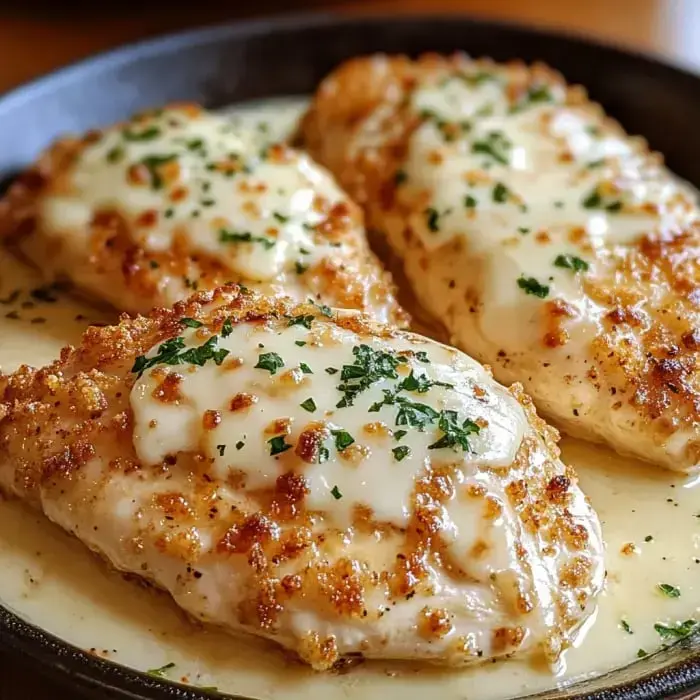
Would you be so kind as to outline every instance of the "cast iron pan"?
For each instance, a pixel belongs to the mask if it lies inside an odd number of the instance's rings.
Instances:
[[[213,108],[252,98],[310,93],[321,78],[340,61],[359,54],[379,51],[415,54],[426,51],[449,52],[461,49],[475,56],[486,55],[498,59],[542,60],[561,70],[570,81],[584,84],[598,101],[633,134],[643,134],[654,148],[664,153],[671,170],[700,187],[700,141],[696,135],[700,119],[700,78],[653,59],[568,36],[458,16],[341,18],[325,14],[261,20],[194,31],[126,47],[60,71],[17,90],[0,99],[0,181],[7,182],[58,134],[109,124],[138,110],[176,100],[194,100]],[[0,645],[28,658],[44,672],[69,684],[71,698],[78,689],[95,698],[204,700],[212,695],[155,679],[89,655],[32,626],[0,607]],[[631,666],[539,698],[589,698],[597,700],[650,700],[654,698],[692,698],[700,694],[700,638],[684,641]]]

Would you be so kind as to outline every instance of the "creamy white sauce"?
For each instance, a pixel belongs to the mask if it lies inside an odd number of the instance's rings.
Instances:
[[[275,648],[255,639],[240,639],[189,623],[166,596],[142,589],[112,573],[80,544],[19,503],[0,501],[0,600],[19,615],[73,644],[142,671],[173,662],[165,677],[260,699],[291,700],[357,698],[381,700],[389,693],[416,700],[430,693],[449,700],[466,697],[504,698],[545,689],[633,662],[640,648],[652,653],[662,642],[652,626],[699,616],[700,526],[696,486],[689,480],[612,454],[607,450],[565,438],[563,458],[577,468],[583,489],[600,515],[607,544],[608,583],[595,616],[577,647],[566,652],[561,670],[556,677],[518,662],[503,662],[463,671],[447,671],[408,664],[366,663],[344,675],[318,674],[289,660]],[[36,302],[35,308],[19,308],[29,297],[23,292],[16,301],[0,307],[0,367],[9,372],[23,362],[40,365],[51,361],[64,344],[77,341],[87,322],[113,320],[63,297],[56,303]],[[0,250],[0,298],[4,299],[15,289],[29,290],[39,283],[32,273]],[[657,589],[661,582],[680,588],[681,597],[667,598]],[[637,547],[633,554],[621,553],[631,542]],[[625,619],[633,633],[629,635],[620,624]],[[16,311],[20,319],[4,317]],[[32,318],[44,318],[44,322],[30,323]]]

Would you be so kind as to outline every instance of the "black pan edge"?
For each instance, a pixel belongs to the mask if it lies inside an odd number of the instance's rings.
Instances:
[[[0,181],[26,165],[55,135],[115,121],[135,110],[176,99],[192,99],[215,108],[229,102],[280,94],[307,93],[334,64],[349,56],[381,50],[414,54],[431,50],[446,52],[462,49],[473,55],[492,55],[498,59],[521,57],[529,61],[541,59],[562,70],[569,80],[590,86],[590,94],[633,133],[645,133],[652,146],[665,153],[670,167],[700,187],[700,153],[693,153],[693,126],[700,122],[700,80],[684,68],[611,44],[598,43],[579,35],[451,14],[392,17],[379,15],[347,16],[315,13],[275,17],[191,30],[126,46],[79,62],[19,87],[0,98]],[[0,645],[41,664],[44,673],[89,692],[93,697],[144,700],[204,700],[212,696],[192,688],[164,682],[85,653],[19,618],[0,606]],[[553,694],[549,692],[535,697],[601,700],[650,700],[700,695],[700,638],[663,650],[644,661]],[[639,91],[646,93],[640,110]]]

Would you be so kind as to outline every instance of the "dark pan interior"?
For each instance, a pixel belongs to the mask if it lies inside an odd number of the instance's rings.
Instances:
[[[700,80],[695,76],[649,58],[567,36],[458,16],[402,18],[381,17],[341,19],[326,14],[256,21],[201,30],[131,46],[65,69],[0,98],[0,181],[6,182],[58,134],[107,124],[140,109],[175,100],[196,100],[212,108],[238,101],[269,96],[309,93],[323,76],[344,58],[376,51],[408,53],[465,51],[475,56],[487,55],[497,59],[542,60],[561,70],[570,81],[585,84],[592,98],[599,102],[632,133],[645,135],[652,147],[664,153],[669,166],[678,174],[700,187],[700,141],[694,133],[700,122]],[[166,683],[89,656],[40,631],[0,607],[0,645],[39,663],[44,671],[97,698],[165,699],[197,700],[212,696]],[[687,640],[630,667],[557,693],[537,696],[605,700],[648,700],[665,697],[688,698],[700,696],[700,640]]]

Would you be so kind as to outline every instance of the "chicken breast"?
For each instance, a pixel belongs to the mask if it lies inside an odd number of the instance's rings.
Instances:
[[[352,197],[365,207],[369,226],[381,233],[401,259],[419,302],[446,327],[453,342],[481,361],[493,364],[496,378],[506,383],[520,380],[541,411],[569,433],[608,444],[615,449],[672,469],[688,471],[700,463],[700,235],[696,194],[664,168],[661,156],[650,152],[643,140],[630,137],[577,87],[569,87],[559,75],[545,67],[475,61],[460,55],[449,58],[426,56],[414,61],[404,57],[377,56],[350,61],[322,82],[303,125],[303,136],[312,156],[331,169]]]
[[[0,232],[52,280],[68,279],[89,296],[130,312],[146,312],[155,306],[170,305],[200,289],[210,289],[227,282],[243,282],[268,294],[285,294],[304,302],[309,297],[335,306],[369,311],[380,320],[401,323],[405,320],[395,301],[390,277],[380,267],[366,243],[361,212],[336,185],[330,175],[305,155],[269,138],[250,124],[207,112],[194,105],[177,105],[135,116],[131,121],[77,138],[62,138],[43,154],[36,165],[19,178],[0,207]]]
[[[456,665],[515,654],[554,663],[593,608],[604,577],[600,525],[570,469],[559,462],[555,431],[543,424],[518,386],[507,391],[464,354],[425,338],[372,323],[366,316],[265,298],[230,286],[113,327],[90,327],[78,349],[66,348],[57,362],[41,370],[26,367],[0,379],[0,485],[5,492],[27,500],[118,568],[165,589],[186,612],[203,621],[267,637],[295,651],[316,669],[327,669],[345,655],[424,660]]]

